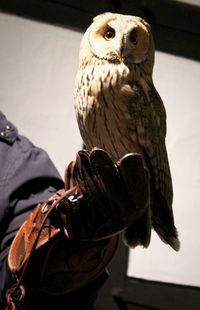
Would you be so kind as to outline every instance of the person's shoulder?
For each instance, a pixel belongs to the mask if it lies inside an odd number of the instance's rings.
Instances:
[[[19,134],[17,129],[6,117],[1,111],[0,114],[0,183],[0,205],[4,205],[8,204],[8,201],[14,192],[20,188],[26,187],[23,192],[27,191],[27,184],[32,184],[34,180],[37,180],[38,186],[43,186],[45,181],[47,187],[50,185],[59,188],[63,187],[63,182],[61,177],[46,151],[36,146],[25,136]],[[1,220],[1,211],[0,213],[0,222]]]
[[[3,169],[0,169],[0,184],[6,180],[11,180],[16,183],[27,182],[31,178],[54,178],[61,179],[60,175],[54,165],[46,151],[43,149],[34,145],[26,136],[19,134],[17,129],[11,122],[7,120],[6,116],[0,111],[0,167]]]
[[[2,184],[7,178],[8,173],[11,163],[15,163],[16,159],[17,152],[15,152],[15,143],[18,138],[18,131],[16,127],[9,121],[8,120],[4,114],[0,111],[0,168],[1,166],[0,173],[0,184],[2,188]]]
[[[9,121],[5,115],[0,110],[0,166],[3,159],[3,165],[5,166],[7,161],[8,162],[12,162],[12,159],[14,159],[18,157],[20,160],[26,160],[26,158],[29,162],[32,158],[27,154],[32,153],[44,153],[46,152],[42,149],[36,146],[25,136],[20,134],[17,128],[13,123]]]
[[[2,142],[11,145],[14,143],[17,138],[18,134],[18,131],[16,127],[8,120],[7,119],[5,115],[0,111],[0,142]]]

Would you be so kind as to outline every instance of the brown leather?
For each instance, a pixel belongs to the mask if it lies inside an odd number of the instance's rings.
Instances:
[[[67,198],[74,192],[76,192],[75,187],[67,191],[63,189],[54,194],[46,203],[38,205],[29,216],[19,230],[11,245],[8,257],[8,265],[11,271],[17,280],[15,285],[10,288],[7,293],[7,309],[23,309],[23,300],[25,293],[25,287],[35,288],[50,294],[65,294],[77,289],[87,284],[97,277],[103,272],[115,253],[118,242],[118,236],[103,241],[86,243],[76,241],[69,239],[65,223],[61,221],[60,214],[57,210],[64,205],[64,209],[70,208],[70,202]]]
[[[90,244],[79,243],[62,236],[54,242],[48,249],[48,253],[40,271],[40,277],[39,281],[35,281],[35,287],[40,287],[40,291],[55,295],[59,295],[69,293],[88,284],[98,277],[104,271],[111,260],[116,250],[118,243],[118,236],[99,242],[93,242]],[[31,272],[29,278],[33,278]]]
[[[19,230],[12,243],[10,249],[8,257],[8,265],[12,273],[19,272],[24,265],[27,261],[33,251],[39,248],[46,243],[60,232],[60,227],[56,228],[50,221],[50,217],[51,213],[55,210],[59,203],[60,203],[70,194],[71,190],[67,191],[63,189],[55,194],[49,199],[47,203],[42,204],[38,204],[37,206],[29,216]]]
[[[69,234],[73,239],[82,240],[101,240],[115,235],[123,231],[136,222],[144,213],[149,207],[149,190],[147,176],[143,166],[142,157],[137,154],[128,154],[122,158],[115,164],[107,153],[101,149],[95,148],[90,152],[86,150],[81,150],[77,153],[75,162],[70,163],[66,170],[66,178],[65,183],[67,187],[76,184],[83,197],[83,202],[80,207],[78,212],[74,212],[73,216],[68,219],[68,230]],[[137,239],[137,234],[135,234],[135,244],[139,243]]]

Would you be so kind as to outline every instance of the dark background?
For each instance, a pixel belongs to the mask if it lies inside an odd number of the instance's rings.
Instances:
[[[84,31],[91,21],[94,16],[103,12],[109,11],[132,15],[137,15],[145,18],[151,23],[153,30],[154,37],[157,49],[166,52],[179,55],[193,59],[200,59],[200,0],[198,5],[192,5],[193,0],[188,0],[188,3],[174,0],[100,0],[81,0],[77,1],[73,0],[0,0],[0,9],[4,11],[8,11],[20,16],[36,19],[66,27],[71,27],[76,28],[81,31]]]
[[[9,13],[24,17],[65,27],[74,28],[79,31],[85,31],[94,16],[107,11],[118,12],[123,14],[136,15],[143,17],[150,22],[154,36],[156,49],[168,53],[181,56],[189,59],[200,60],[200,0],[198,5],[191,4],[193,1],[184,2],[172,0],[123,0],[97,1],[84,0],[80,1],[68,0],[0,0],[0,9],[2,12]],[[128,249],[120,242],[118,250],[109,267],[110,275],[109,279],[99,295],[96,305],[97,310],[137,309],[182,310],[196,310],[200,309],[200,288],[178,285],[161,283],[127,277],[126,272],[128,260]]]

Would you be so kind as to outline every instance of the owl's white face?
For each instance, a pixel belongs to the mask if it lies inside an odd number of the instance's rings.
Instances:
[[[95,17],[93,22],[86,32],[86,34],[90,47],[92,54],[96,57],[100,59],[104,59],[111,62],[120,62],[129,60],[134,63],[139,63],[145,60],[149,49],[150,43],[150,27],[145,21],[138,17],[125,15],[108,13],[105,13],[96,17]]]

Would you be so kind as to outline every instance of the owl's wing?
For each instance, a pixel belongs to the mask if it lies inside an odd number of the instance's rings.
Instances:
[[[152,86],[148,98],[141,87],[138,88],[137,97],[137,102],[135,102],[135,97],[131,105],[129,99],[130,113],[132,113],[133,125],[134,128],[130,129],[135,131],[139,144],[142,149],[145,162],[149,171],[150,177],[151,200],[152,218],[152,223],[153,227],[163,241],[171,245],[176,250],[178,250],[180,246],[177,231],[174,222],[172,207],[173,194],[172,183],[169,165],[167,152],[165,144],[166,128],[166,112],[162,100],[153,85]]]

